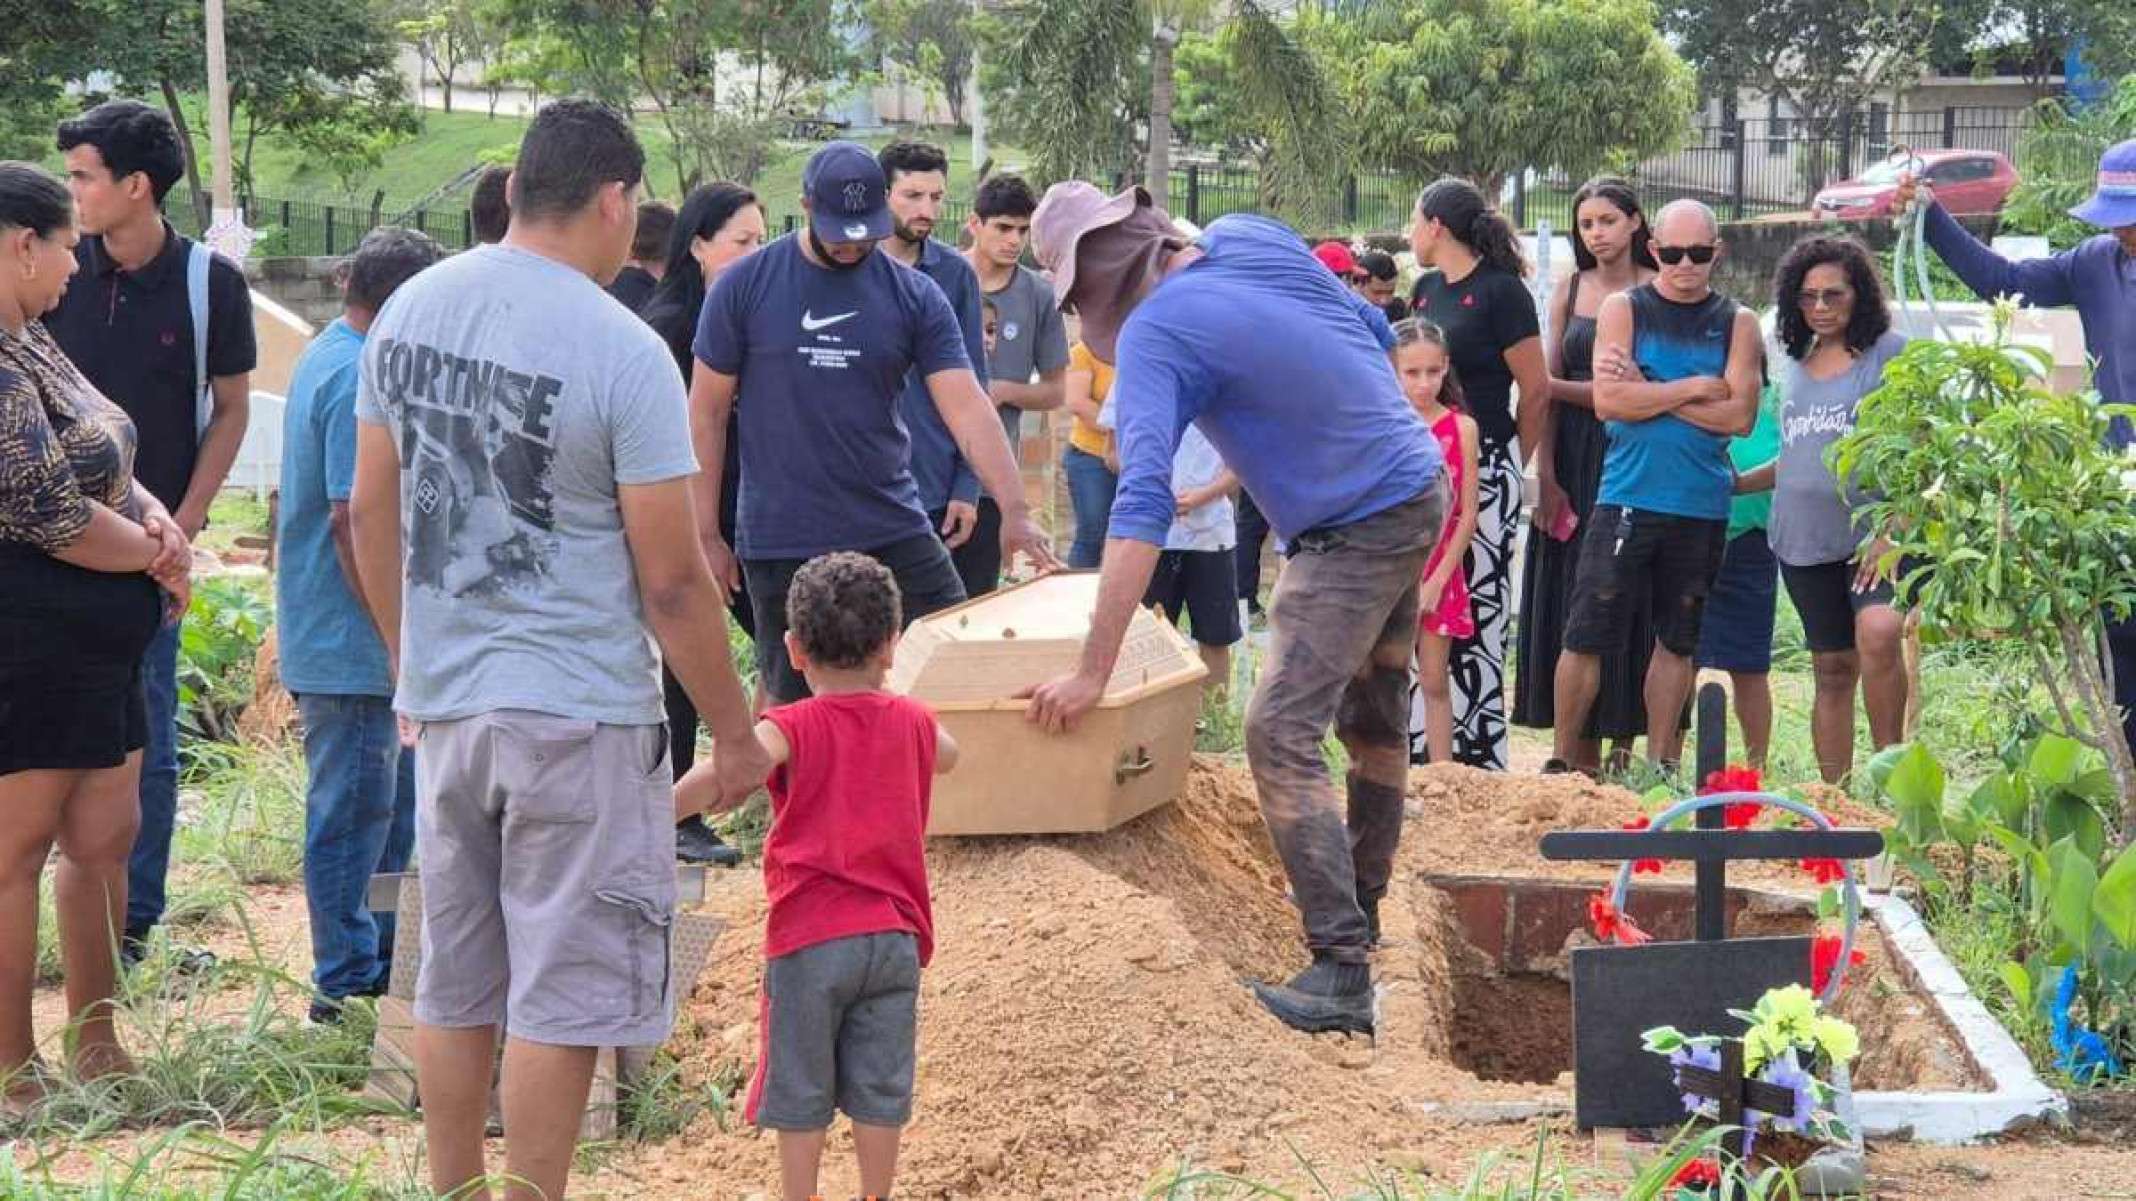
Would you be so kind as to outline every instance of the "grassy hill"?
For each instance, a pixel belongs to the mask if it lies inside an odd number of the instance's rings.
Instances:
[[[475,164],[510,161],[524,132],[528,119],[512,115],[487,116],[480,93],[463,96],[461,109],[452,113],[425,111],[421,134],[388,150],[381,165],[347,187],[331,172],[308,160],[301,149],[274,135],[263,135],[253,153],[254,195],[266,199],[329,200],[365,207],[378,192],[384,192],[388,211],[425,198]],[[815,142],[782,142],[767,169],[753,184],[776,216],[797,211],[801,169]],[[678,197],[677,182],[667,156],[668,137],[656,118],[643,114],[635,121],[648,153],[648,190],[653,197],[674,202]],[[909,135],[872,135],[857,139],[874,148],[898,136],[914,136],[946,146],[952,162],[952,197],[966,194],[953,181],[968,178],[970,136],[932,128]],[[206,123],[198,98],[187,98],[186,105],[200,153],[207,152]],[[50,153],[47,163],[57,169],[60,156]],[[241,118],[234,134],[241,141],[245,133]]]

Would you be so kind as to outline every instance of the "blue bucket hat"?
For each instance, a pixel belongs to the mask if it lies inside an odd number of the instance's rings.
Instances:
[[[2102,157],[2095,192],[2087,201],[2069,210],[2071,216],[2096,226],[2113,229],[2136,225],[2136,139],[2129,139],[2110,147]]]

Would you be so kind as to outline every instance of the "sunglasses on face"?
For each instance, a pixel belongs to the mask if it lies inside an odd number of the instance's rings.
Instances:
[[[1824,289],[1805,289],[1797,293],[1798,304],[1805,310],[1824,308],[1836,309],[1851,296],[1851,290],[1844,288],[1828,288]]]
[[[1704,265],[1710,263],[1717,253],[1717,244],[1699,244],[1682,247],[1654,245],[1652,249],[1658,261],[1665,265],[1675,266],[1688,257],[1694,265]]]

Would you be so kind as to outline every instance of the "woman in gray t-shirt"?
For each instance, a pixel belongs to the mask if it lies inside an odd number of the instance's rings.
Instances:
[[[1826,456],[1833,443],[1853,428],[1858,402],[1879,386],[1884,366],[1905,346],[1906,338],[1894,330],[1880,280],[1868,250],[1852,238],[1813,236],[1798,242],[1781,262],[1776,283],[1777,342],[1784,353],[1772,355],[1781,396],[1781,451],[1776,464],[1769,538],[1791,598],[1802,619],[1814,669],[1813,740],[1824,780],[1837,784],[1852,767],[1854,729],[1853,696],[1858,680],[1876,748],[1901,741],[1908,688],[1902,653],[1904,618],[1893,608],[1893,572],[1878,565],[1888,543],[1861,525],[1864,497],[1836,479]]]

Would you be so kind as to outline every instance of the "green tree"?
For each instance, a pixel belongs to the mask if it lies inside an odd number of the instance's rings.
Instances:
[[[383,13],[393,29],[411,46],[440,87],[443,111],[452,112],[456,81],[462,69],[493,48],[494,37],[488,0],[386,0]]]
[[[1327,62],[1344,64],[1336,76],[1362,161],[1420,179],[1441,173],[1464,176],[1493,194],[1507,176],[1524,168],[1556,169],[1574,178],[1668,151],[1684,138],[1695,99],[1693,74],[1657,33],[1649,0],[1400,0],[1352,16],[1308,10],[1299,23],[1301,36]]]
[[[1746,87],[1784,101],[1813,137],[1836,130],[1838,118],[1917,78],[1934,51],[1947,0],[1763,0],[1751,6],[1732,0],[1661,0],[1661,23],[1686,60],[1694,64],[1707,91],[1725,95]],[[1812,190],[1823,183],[1821,166],[1810,184]]]
[[[2047,236],[2056,247],[2070,247],[2099,231],[2069,215],[2067,210],[2089,196],[2095,186],[2098,165],[2107,147],[2136,136],[2136,73],[2122,77],[2114,94],[2104,103],[2074,114],[2063,103],[2051,102],[2041,105],[2038,120],[2021,139],[2016,156],[2020,181],[2003,212],[2003,222],[2010,230]]]
[[[95,60],[95,27],[90,10],[81,0],[43,0],[0,22],[0,158],[38,160],[52,148],[53,127],[62,108],[63,82],[83,74]]]
[[[1894,572],[1904,563],[1926,564],[1899,579],[1901,597],[1929,629],[1949,636],[1999,638],[2029,654],[2066,735],[2103,753],[2122,802],[2121,842],[2136,840],[2136,766],[2115,705],[2112,657],[2105,653],[2102,617],[2123,618],[2136,604],[2136,566],[2127,553],[2136,543],[2136,507],[2129,503],[2136,465],[2103,444],[2108,420],[2128,406],[2102,406],[2095,395],[2056,395],[2044,385],[2050,357],[2040,348],[2011,346],[2004,335],[2013,305],[1999,301],[1994,341],[1979,346],[1918,339],[1886,367],[1881,385],[1860,404],[1855,428],[1834,449],[1835,470],[1873,495],[1865,521],[1891,539],[1881,564]]]
[[[396,40],[369,0],[229,0],[225,6],[226,58],[233,115],[237,120],[236,175],[241,186],[250,188],[252,154],[262,134],[285,134],[300,142],[329,126],[360,126],[383,138],[411,137],[418,125],[395,62]],[[159,94],[180,130],[195,205],[205,217],[207,197],[200,183],[196,130],[186,118],[180,97],[205,88],[201,0],[81,0],[83,13],[96,33],[92,59],[75,65],[63,78],[77,78],[91,68],[107,72],[121,94]]]
[[[964,126],[965,95],[972,71],[974,45],[973,10],[970,0],[872,0],[866,11],[876,50],[883,61],[899,66],[912,75],[929,82],[934,93],[940,95],[949,110],[953,125]]]
[[[679,191],[713,176],[747,182],[763,167],[782,119],[818,101],[827,82],[852,74],[859,59],[842,34],[852,14],[840,0],[497,0],[496,11],[505,30],[503,68],[538,93],[591,95],[623,109],[650,105],[666,132],[664,146]],[[737,82],[722,91],[722,78]]]
[[[1217,6],[1204,2],[1146,3],[1135,0],[1018,0],[988,20],[984,79],[990,107],[1008,133],[1033,154],[1033,171],[1042,179],[1131,175],[1139,162],[1142,180],[1159,198],[1169,198],[1171,125],[1178,85],[1174,50]],[[1258,122],[1276,165],[1266,179],[1292,212],[1302,216],[1329,211],[1348,156],[1336,98],[1318,62],[1264,4],[1241,0],[1210,45],[1225,57],[1237,123]]]
[[[1176,129],[1186,144],[1213,148],[1251,161],[1256,173],[1258,206],[1307,227],[1326,228],[1339,218],[1340,183],[1355,168],[1351,137],[1329,78],[1336,74],[1302,42],[1287,36],[1262,12],[1246,13],[1214,35],[1189,34],[1181,39],[1174,65],[1177,85]],[[1247,86],[1244,81],[1251,71],[1279,70],[1289,82]]]
[[[2123,0],[1944,0],[1929,59],[1932,69],[1943,74],[2014,74],[2024,77],[2038,96],[2046,97],[2064,68],[2065,54],[2072,45],[2082,42],[2089,67],[2106,77],[2136,69],[2136,7]]]

